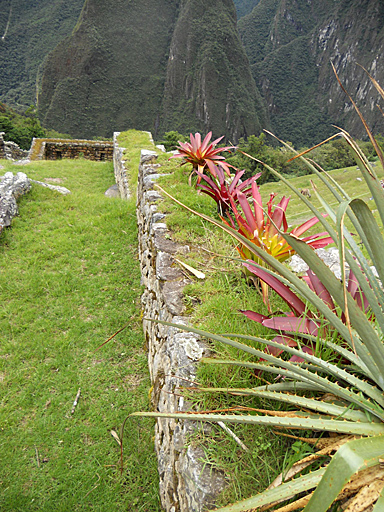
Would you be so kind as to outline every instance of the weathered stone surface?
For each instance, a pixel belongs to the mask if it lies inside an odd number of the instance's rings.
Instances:
[[[44,187],[54,191],[56,191],[62,194],[63,195],[67,195],[71,193],[71,191],[65,187],[53,185],[43,182],[34,180],[30,180],[32,183],[37,184]]]
[[[118,184],[115,184],[108,188],[106,192],[105,191],[105,196],[113,198],[114,197],[120,197],[120,192]]]
[[[166,281],[162,287],[161,286],[161,291],[164,298],[164,301],[170,313],[177,316],[182,314],[184,308],[183,303],[183,290],[185,286],[190,281],[186,280],[178,280],[174,281]]]
[[[13,218],[18,214],[18,210],[16,200],[29,191],[31,187],[31,184],[25,173],[20,172],[14,176],[12,172],[7,172],[4,176],[0,177],[0,231],[5,227],[10,226]]]
[[[202,449],[198,447],[195,448],[189,447],[181,453],[177,466],[182,467],[187,481],[195,483],[194,493],[190,493],[190,486],[182,490],[185,492],[189,510],[194,511],[201,510],[201,503],[205,503],[207,508],[211,508],[215,506],[215,500],[225,485],[225,477],[220,473],[211,471],[210,467],[204,462],[206,458]]]
[[[155,180],[159,177],[159,169],[154,152],[143,151],[139,172],[137,210],[139,238],[139,257],[141,265],[142,283],[146,287],[142,297],[143,317],[143,325],[148,351],[148,365],[153,386],[152,401],[154,409],[162,412],[191,410],[191,405],[177,392],[178,388],[193,386],[196,379],[197,363],[201,358],[209,355],[209,347],[194,334],[156,323],[156,319],[177,324],[188,324],[188,318],[184,317],[183,294],[183,287],[190,282],[184,275],[180,268],[173,263],[177,254],[189,252],[188,246],[179,245],[171,240],[171,234],[167,227],[165,215],[157,211],[157,203],[162,199],[159,193],[151,189]],[[158,458],[158,467],[160,478],[160,495],[162,505],[167,512],[199,512],[213,507],[215,498],[225,485],[224,476],[209,465],[201,462],[203,453],[201,448],[188,445],[187,441],[192,432],[198,428],[208,432],[209,426],[190,421],[179,422],[172,419],[158,419],[155,429],[155,447]]]
[[[317,254],[332,271],[338,279],[341,279],[341,270],[339,256],[339,252],[337,248],[333,247],[333,248],[326,249],[322,248],[315,251]],[[299,255],[295,255],[289,260],[288,264],[294,272],[301,273],[306,272],[309,268],[303,259]],[[349,272],[349,268],[346,263],[347,274]]]
[[[3,135],[4,137],[5,132],[0,132],[0,159],[16,160],[28,157],[28,151],[23,150],[15,143],[11,141],[4,141]]]
[[[128,171],[125,165],[125,161],[123,157],[124,152],[125,148],[120,147],[118,143],[117,139],[121,132],[114,132],[113,139],[113,157],[115,180],[117,185],[118,185],[120,193],[120,197],[123,199],[127,199],[132,195],[129,188],[128,175]]]

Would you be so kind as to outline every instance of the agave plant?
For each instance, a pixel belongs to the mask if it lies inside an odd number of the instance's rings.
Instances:
[[[324,317],[329,327],[337,333],[342,343],[333,343],[331,348],[349,363],[342,367],[312,353],[305,352],[301,347],[284,346],[284,352],[302,359],[306,364],[299,364],[265,352],[260,347],[268,346],[279,350],[282,346],[273,340],[237,334],[218,335],[183,325],[176,326],[182,330],[187,330],[236,348],[240,352],[253,356],[255,361],[205,359],[207,364],[240,366],[284,376],[280,382],[246,389],[206,389],[205,392],[220,392],[259,397],[265,397],[289,404],[293,410],[286,415],[280,415],[272,410],[267,415],[254,412],[247,414],[193,414],[194,421],[230,422],[330,432],[337,434],[332,450],[322,451],[326,455],[336,452],[328,465],[288,482],[281,480],[279,485],[258,495],[236,504],[221,508],[219,512],[238,512],[266,507],[305,493],[297,502],[279,510],[284,512],[304,507],[304,512],[326,512],[335,500],[349,500],[344,510],[381,512],[384,508],[384,472],[382,466],[384,450],[384,288],[384,236],[369,207],[363,200],[351,198],[330,176],[320,172],[310,161],[299,155],[333,196],[333,205],[317,194],[329,217],[326,217],[287,180],[267,165],[268,170],[280,179],[307,204],[339,249],[342,274],[340,282],[318,256],[309,244],[290,233],[278,231],[288,245],[301,256],[326,289],[335,308],[283,264],[233,227],[200,214],[204,218],[229,233],[253,255],[271,268],[273,276],[285,284]],[[344,130],[339,134],[346,140],[352,151],[375,204],[380,221],[384,226],[384,193],[375,171],[357,145]],[[349,266],[370,309],[368,316],[353,294],[352,285],[348,288],[345,270],[345,261]],[[157,413],[139,412],[134,416],[170,417],[190,420],[190,413]],[[330,341],[307,332],[301,334],[310,342],[330,345]],[[360,239],[364,252],[344,224],[347,217]],[[257,262],[249,260],[248,265],[258,266]],[[377,278],[371,268],[372,262],[377,272]],[[383,156],[378,148],[380,160],[384,162]],[[343,312],[343,320],[335,309]],[[332,400],[324,400],[325,393]]]
[[[206,194],[216,201],[219,213],[222,217],[228,214],[232,208],[231,201],[236,204],[238,201],[238,193],[241,192],[247,197],[252,194],[251,184],[260,177],[261,173],[259,173],[241,182],[241,178],[245,172],[244,170],[240,171],[236,171],[235,175],[228,186],[221,164],[217,166],[214,166],[216,178],[211,178],[206,175],[201,175],[203,182],[198,183],[197,187],[201,192]]]
[[[217,145],[224,137],[221,137],[211,142],[212,132],[209,132],[201,143],[201,133],[190,134],[190,142],[179,142],[179,146],[176,153],[169,158],[183,158],[183,164],[187,163],[191,163],[195,171],[201,176],[204,172],[204,170],[208,168],[212,176],[216,177],[216,164],[220,163],[221,166],[228,175],[230,175],[230,167],[234,167],[225,162],[225,157],[219,154],[225,151],[229,151],[236,148],[231,146],[223,147],[216,147]]]

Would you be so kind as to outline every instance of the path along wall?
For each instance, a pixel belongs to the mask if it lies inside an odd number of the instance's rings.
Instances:
[[[143,317],[175,323],[188,324],[188,318],[184,316],[183,297],[183,288],[189,282],[175,262],[173,257],[189,252],[189,247],[175,243],[171,238],[171,234],[167,228],[165,215],[157,210],[162,197],[152,186],[160,176],[160,167],[156,162],[157,156],[155,152],[142,150],[137,192],[137,206],[139,253],[142,275],[142,283],[145,288],[142,298]],[[160,495],[162,505],[167,512],[200,512],[209,508],[213,508],[215,499],[226,483],[223,475],[202,462],[204,455],[202,448],[187,442],[196,428],[209,430],[208,425],[164,419],[158,419],[155,429],[155,447],[158,458],[158,467],[160,479]],[[209,355],[208,347],[194,335],[144,319],[143,325],[148,353],[149,370],[153,387],[152,398],[153,410],[162,412],[169,411],[190,411],[191,405],[180,395],[179,388],[192,386],[196,378],[197,364],[200,358]],[[116,179],[126,181],[128,170],[123,165],[116,174]],[[121,159],[118,155],[120,148],[116,147],[116,158]]]

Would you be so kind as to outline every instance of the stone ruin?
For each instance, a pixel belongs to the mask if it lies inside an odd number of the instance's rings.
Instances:
[[[23,159],[28,157],[28,152],[22,149],[15,143],[11,141],[5,141],[4,138],[5,132],[0,132],[0,159],[17,160]]]

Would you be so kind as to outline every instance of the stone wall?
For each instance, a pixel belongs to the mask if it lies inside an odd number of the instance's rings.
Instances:
[[[56,160],[65,158],[70,159],[80,158],[80,156],[86,159],[94,161],[113,161],[113,144],[105,142],[96,142],[88,141],[90,142],[79,141],[51,142],[47,140],[45,143],[44,159],[49,160]]]
[[[159,411],[190,411],[191,405],[180,395],[179,388],[193,386],[196,379],[197,363],[201,357],[209,355],[208,347],[192,333],[188,333],[147,320],[148,318],[175,323],[188,324],[188,318],[184,316],[183,295],[183,288],[189,281],[174,260],[175,255],[189,252],[189,247],[174,242],[166,225],[164,214],[160,213],[157,206],[162,196],[152,187],[160,175],[156,152],[142,151],[138,182],[137,203],[139,250],[143,284],[145,289],[142,299],[144,333],[148,350],[148,360],[151,379],[153,385],[152,400],[153,409]],[[158,457],[158,465],[160,480],[160,494],[162,505],[167,512],[198,512],[214,506],[215,498],[225,485],[224,476],[202,461],[204,454],[202,448],[188,443],[188,438],[196,428],[210,430],[207,425],[164,419],[158,419],[155,429],[155,446]]]
[[[114,147],[112,142],[104,141],[74,140],[67,140],[63,139],[59,140],[34,138],[29,153],[29,157],[33,160],[38,160],[42,159],[51,160],[57,160],[65,158],[70,159],[76,159],[82,157],[89,160],[96,161],[113,161],[113,155]]]
[[[4,137],[5,132],[0,132],[0,159],[18,160],[24,158],[28,157],[28,151],[25,151],[22,149],[15,143],[11,141],[4,141]]]
[[[120,133],[121,132],[114,132],[113,141],[113,155],[114,171],[116,183],[119,188],[121,198],[128,199],[131,195],[129,187],[127,170],[125,166],[125,162],[123,158],[123,155],[125,148],[121,148],[118,143],[117,139]]]

